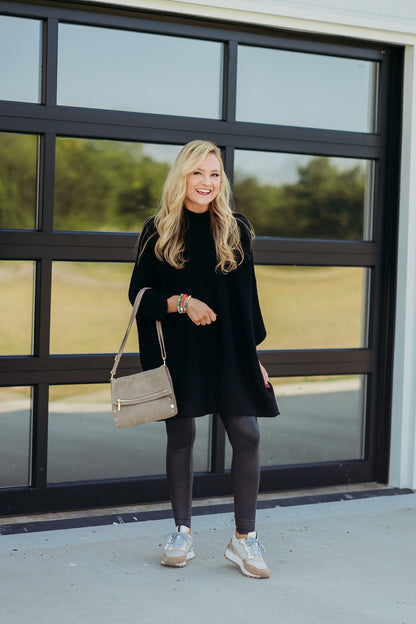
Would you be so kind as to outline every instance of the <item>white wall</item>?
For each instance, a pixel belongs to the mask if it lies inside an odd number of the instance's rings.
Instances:
[[[194,0],[97,0],[103,4],[116,4],[155,11],[167,12],[254,24],[271,26],[346,36],[358,36],[385,41],[400,40],[407,34],[411,39],[416,33],[416,2],[412,0],[228,0],[226,9],[223,0],[208,0],[201,2]],[[351,32],[352,27],[359,32],[367,30],[366,35]],[[78,0],[87,4],[90,0]]]
[[[390,483],[402,487],[416,488],[416,175],[416,52],[414,46],[407,46],[405,55],[404,98],[401,179],[401,187],[398,246],[398,265],[395,351],[394,361],[392,423],[390,470]]]
[[[397,318],[394,363],[390,475],[389,481],[391,485],[416,489],[416,174],[416,63],[415,56],[416,34],[416,0],[228,0],[227,8],[223,8],[223,0],[208,0],[201,2],[194,0],[99,0],[104,4],[117,4],[131,7],[241,23],[262,25],[298,31],[374,40],[406,46],[403,124],[403,136],[398,259]],[[79,0],[87,4],[89,0]]]

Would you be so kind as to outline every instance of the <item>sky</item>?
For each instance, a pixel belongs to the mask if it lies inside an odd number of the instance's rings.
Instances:
[[[223,47],[217,42],[69,24],[60,24],[58,56],[58,104],[220,119]],[[377,67],[374,63],[366,61],[240,45],[238,53],[236,120],[365,132],[372,130],[372,114]],[[41,21],[0,16],[0,99],[39,102]],[[255,175],[264,183],[289,183],[296,180],[298,166],[306,163],[311,156],[246,151],[236,151],[236,170],[243,174]],[[158,159],[171,162],[179,150],[179,146],[158,146],[154,144],[146,146],[146,153]],[[336,158],[338,167],[349,168],[360,161]]]

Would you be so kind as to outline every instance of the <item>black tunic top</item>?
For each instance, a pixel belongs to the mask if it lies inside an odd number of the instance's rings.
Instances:
[[[172,378],[178,406],[178,418],[197,417],[212,413],[218,413],[227,416],[241,416],[246,415],[271,417],[279,414],[272,386],[266,389],[258,361],[256,346],[265,339],[266,333],[259,305],[252,255],[251,237],[246,217],[235,214],[239,226],[245,259],[239,267],[227,274],[215,271],[217,260],[211,229],[210,211],[200,214],[184,209],[188,227],[185,237],[185,250],[184,257],[188,260],[183,268],[178,270],[156,258],[154,250],[157,236],[153,217],[145,223],[139,241],[138,254],[129,289],[129,298],[132,304],[140,288],[148,286],[152,289],[144,294],[137,318],[141,361],[144,370],[160,366],[162,362],[155,327],[155,320],[162,320],[167,356],[167,362]],[[185,314],[167,313],[167,298],[184,292],[206,303],[217,315],[217,320],[209,325],[197,326]]]

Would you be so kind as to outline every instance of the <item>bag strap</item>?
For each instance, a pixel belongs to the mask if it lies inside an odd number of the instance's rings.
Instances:
[[[113,367],[110,374],[111,381],[115,375],[129,335],[132,326],[135,319],[143,296],[146,290],[150,290],[150,287],[143,287],[138,293],[135,300],[128,325],[128,326],[118,352],[115,358]],[[161,355],[164,365],[166,365],[166,353],[162,328],[160,321],[155,321],[156,325],[157,334],[161,352]]]

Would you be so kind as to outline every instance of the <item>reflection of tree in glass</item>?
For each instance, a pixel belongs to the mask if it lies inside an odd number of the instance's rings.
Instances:
[[[141,144],[79,139],[57,139],[56,149],[54,228],[61,229],[111,231],[138,231],[147,217],[155,213],[162,185],[169,169],[169,164],[155,161],[145,155]]]
[[[58,138],[56,144],[54,227],[62,230],[139,231],[145,219],[156,211],[160,193],[170,165],[145,155],[143,144],[102,140]],[[363,238],[365,168],[358,165],[342,170],[328,158],[316,157],[298,168],[298,179],[294,184],[264,184],[254,175],[242,175],[236,172],[234,190],[236,210],[246,215],[253,223],[257,235],[308,238],[359,239]],[[0,228],[30,229],[35,227],[37,170],[37,136],[0,133]]]
[[[351,240],[363,238],[365,170],[357,165],[349,169],[339,169],[329,158],[316,157],[303,166],[298,166],[298,180],[292,184],[275,185],[261,184],[255,176],[240,177],[237,172],[234,188],[235,204],[236,210],[246,215],[253,223],[257,235],[302,238],[344,239]]]
[[[37,135],[23,135],[8,133],[0,133],[0,228],[15,229],[34,229],[36,218],[37,159]]]

